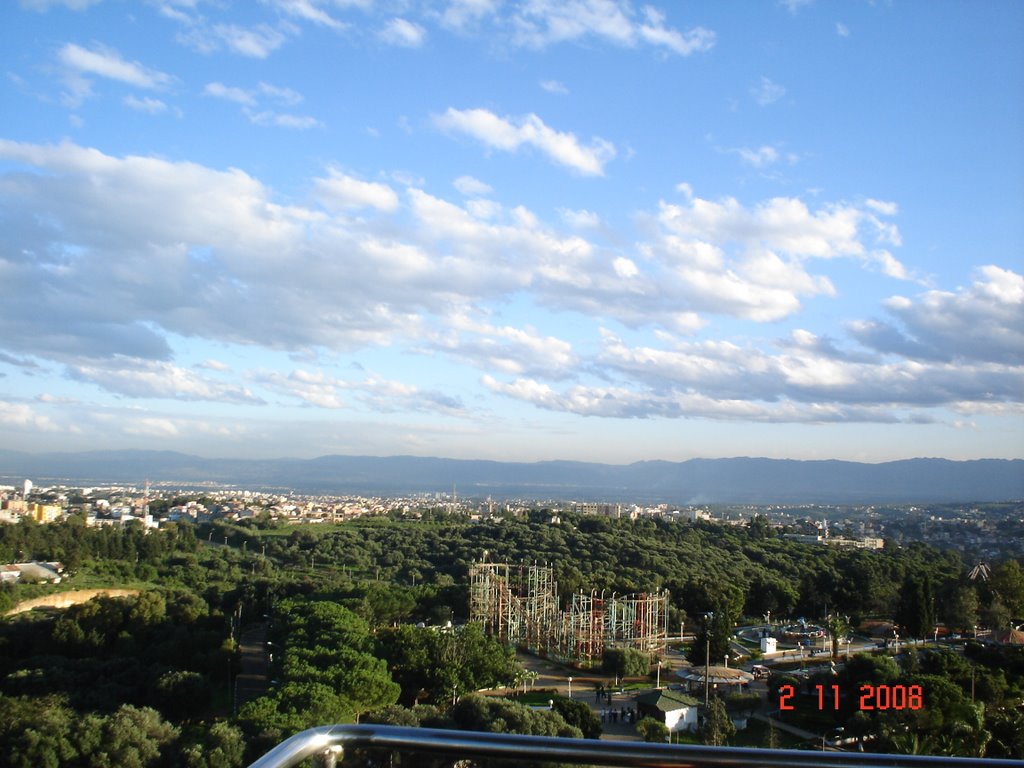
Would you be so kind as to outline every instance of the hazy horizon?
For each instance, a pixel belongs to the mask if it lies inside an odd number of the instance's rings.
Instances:
[[[235,455],[220,455],[165,448],[97,448],[79,451],[55,450],[34,451],[0,448],[0,454],[6,451],[30,456],[65,455],[84,455],[100,453],[171,453],[201,459],[233,461],[311,461],[319,459],[336,458],[403,459],[435,459],[445,461],[483,461],[513,464],[566,463],[596,464],[623,468],[634,464],[659,462],[677,464],[693,461],[746,460],[794,461],[798,462],[831,461],[861,464],[883,464],[910,461],[927,461],[932,460],[958,462],[993,461],[1024,461],[1024,459],[1015,457],[982,456],[968,459],[952,459],[943,456],[921,455],[875,461],[861,461],[831,457],[811,459],[798,459],[750,454],[737,454],[725,456],[696,456],[684,459],[645,458],[622,462],[606,461],[593,461],[564,457],[525,460],[451,456],[439,454],[396,453],[382,454],[356,453],[341,453],[319,454],[306,456],[286,454],[248,457]]]
[[[1024,457],[1024,104],[1024,4],[851,4],[767,0],[742,6],[611,0],[404,3],[271,0],[260,2],[22,0],[0,8],[0,98],[5,116],[0,142],[0,445],[30,452],[148,449],[222,458],[412,455],[522,462],[565,460],[615,464],[745,456],[875,463],[926,456],[959,460]]]

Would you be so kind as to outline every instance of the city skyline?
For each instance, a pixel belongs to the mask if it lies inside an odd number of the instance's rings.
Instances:
[[[173,0],[128,4],[104,0],[23,0],[0,9],[5,120],[0,139],[0,443],[12,450],[168,449],[212,457],[412,455],[521,461],[560,459],[614,463],[736,456],[881,462],[924,455],[956,459],[1024,457],[1024,102],[1024,8],[1015,2],[833,5],[804,0],[747,4],[742,15],[716,4],[462,0],[425,4],[364,0],[268,0],[259,4]]]

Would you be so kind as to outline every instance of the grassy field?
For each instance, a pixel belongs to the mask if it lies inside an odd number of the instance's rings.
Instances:
[[[53,583],[37,584],[17,584],[16,598],[18,602],[48,595],[75,590],[92,589],[133,589],[144,590],[154,588],[156,584],[142,580],[118,578],[107,574],[94,574],[85,568],[71,576],[67,576],[58,584]]]
[[[537,689],[529,691],[525,694],[521,693],[505,697],[511,700],[529,706],[547,706],[551,700],[555,699],[562,698],[554,689]]]

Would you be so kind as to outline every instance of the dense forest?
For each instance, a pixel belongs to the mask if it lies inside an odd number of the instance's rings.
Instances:
[[[895,619],[907,636],[931,636],[936,620],[957,631],[982,626],[1005,627],[1010,618],[1024,616],[1024,575],[1015,560],[994,565],[988,581],[972,581],[958,555],[919,545],[871,551],[809,545],[778,537],[762,517],[741,526],[561,516],[539,511],[479,524],[438,512],[421,520],[366,518],[339,525],[290,527],[264,519],[199,527],[171,524],[147,534],[138,526],[92,529],[77,519],[45,526],[27,522],[0,527],[0,560],[57,560],[73,575],[58,586],[6,585],[0,593],[0,609],[51,590],[103,585],[133,587],[139,594],[123,598],[100,598],[62,610],[32,611],[0,621],[0,764],[16,766],[238,766],[290,733],[317,724],[357,720],[593,736],[593,722],[570,702],[539,713],[513,701],[472,696],[470,692],[520,680],[512,652],[467,623],[469,564],[478,560],[549,563],[565,596],[582,588],[632,592],[669,591],[673,626],[684,622],[699,633],[692,658],[704,652],[702,615],[711,610],[722,627],[763,617],[840,616],[852,627],[869,618]],[[971,645],[965,655],[921,651],[899,668],[887,657],[849,664],[844,682],[917,680],[941,706],[927,708],[927,722],[838,711],[835,720],[889,750],[1023,757],[1024,660],[1012,650]],[[237,639],[245,628],[264,623],[275,649],[269,690],[235,710],[230,685],[239,668]],[[712,631],[716,644],[728,633]]]

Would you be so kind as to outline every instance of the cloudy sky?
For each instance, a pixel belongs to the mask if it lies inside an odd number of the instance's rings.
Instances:
[[[137,447],[236,457],[409,454],[530,461],[557,458],[614,462],[746,455],[879,461],[917,456],[1024,457],[1024,4],[1017,2],[627,2],[623,0],[150,0],[8,0],[0,18],[0,446],[31,451]]]

